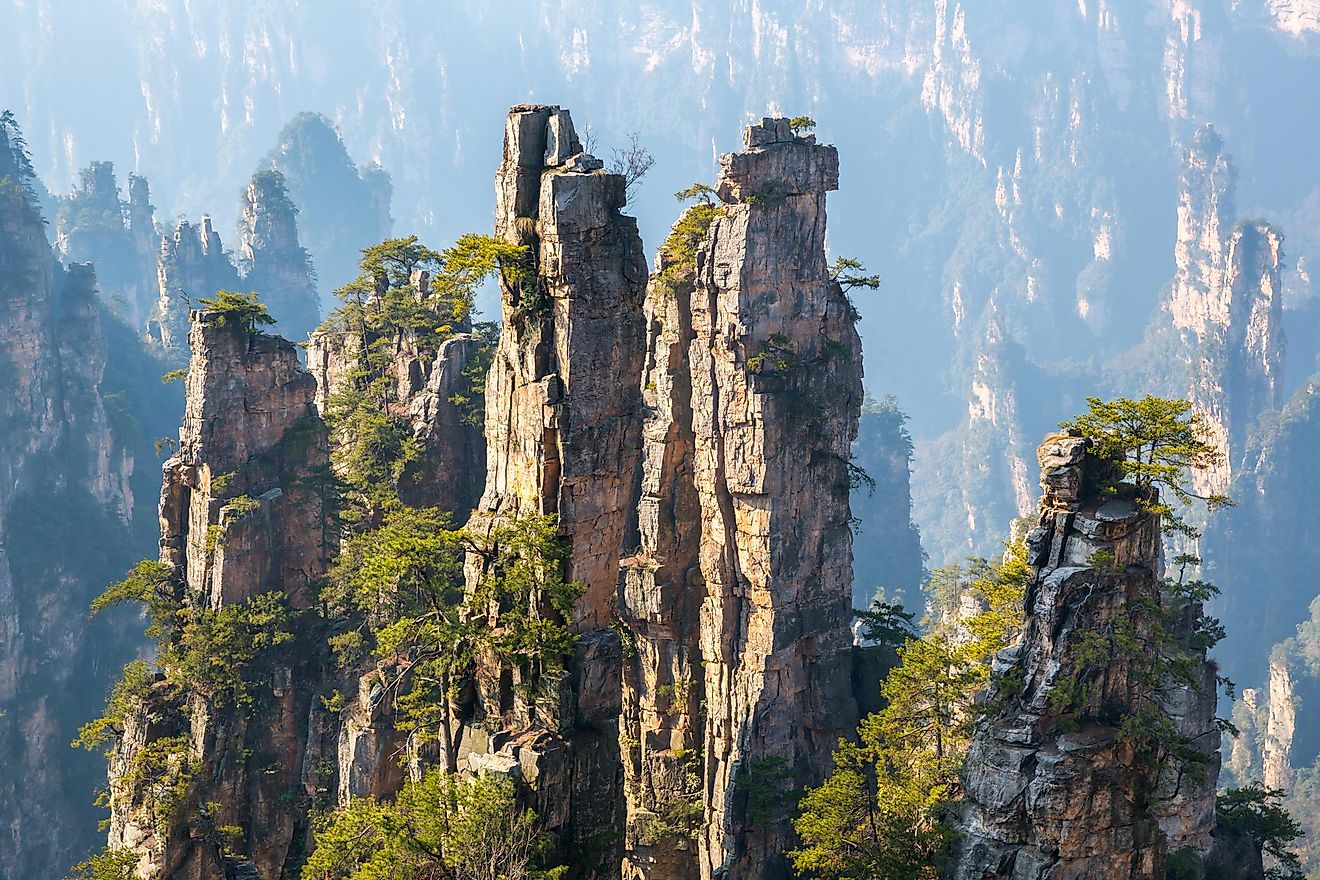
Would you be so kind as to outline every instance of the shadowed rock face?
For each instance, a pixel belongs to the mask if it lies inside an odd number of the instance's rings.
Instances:
[[[111,846],[136,850],[151,876],[199,880],[255,869],[257,877],[279,877],[305,844],[307,798],[315,793],[309,774],[319,758],[319,732],[314,729],[322,647],[318,630],[304,614],[312,605],[312,585],[323,573],[334,536],[321,497],[305,479],[327,466],[326,433],[314,406],[315,380],[301,368],[294,345],[282,339],[243,330],[212,312],[193,312],[186,409],[177,452],[165,463],[160,508],[162,561],[174,568],[184,586],[184,602],[216,610],[274,591],[284,592],[292,609],[293,646],[268,670],[271,689],[256,696],[252,708],[215,704],[197,691],[169,697],[163,688],[147,698],[128,722],[111,764]],[[141,750],[168,736],[187,736],[189,757],[197,766],[197,780],[176,822],[158,825],[127,779]],[[206,829],[225,824],[240,827],[249,865],[226,857]]]
[[[1189,846],[1204,856],[1212,849],[1214,786],[1219,771],[1218,736],[1214,726],[1214,666],[1201,659],[1200,687],[1175,693],[1167,706],[1175,723],[1207,752],[1206,781],[1179,788],[1120,736],[1116,718],[1155,698],[1149,686],[1132,676],[1129,662],[1106,651],[1097,661],[1087,639],[1113,632],[1119,622],[1131,622],[1135,639],[1144,639],[1152,624],[1143,606],[1160,602],[1162,543],[1160,519],[1139,507],[1134,488],[1122,486],[1116,496],[1097,491],[1106,463],[1093,457],[1084,438],[1052,433],[1038,449],[1043,491],[1038,524],[1027,538],[1032,573],[1027,592],[1027,616],[1021,641],[995,658],[995,673],[1021,679],[1016,692],[1001,694],[1006,702],[979,726],[965,763],[966,798],[959,823],[962,841],[954,875],[959,880],[998,878],[1163,878],[1166,852]],[[1093,684],[1077,697],[1072,682]]]
[[[260,292],[280,334],[294,342],[304,341],[320,320],[319,304],[308,252],[301,246],[296,218],[297,211],[289,197],[282,173],[272,170],[262,170],[254,175],[245,188],[240,226],[240,263],[244,269],[243,281],[247,288]]]
[[[786,816],[752,816],[744,790],[749,786],[813,785],[825,776],[836,740],[854,730],[856,710],[850,691],[851,549],[848,462],[862,400],[860,347],[850,304],[827,270],[824,248],[826,193],[838,187],[838,156],[834,148],[793,136],[786,119],[767,119],[746,129],[744,150],[723,156],[717,189],[723,203],[699,251],[691,304],[694,341],[691,353],[695,479],[702,518],[699,560],[705,591],[700,613],[700,644],[705,666],[706,730],[702,747],[706,813],[700,840],[701,876],[774,878],[787,874],[782,856],[792,837]]]
[[[496,235],[528,247],[535,281],[516,288],[502,285],[503,328],[486,384],[487,485],[469,526],[480,532],[518,514],[555,514],[570,545],[567,575],[585,588],[570,621],[579,638],[576,655],[564,680],[545,684],[543,697],[527,701],[506,670],[485,666],[478,672],[478,715],[495,736],[489,739],[470,727],[457,747],[483,766],[516,767],[533,790],[541,818],[571,853],[605,845],[604,876],[617,875],[617,861],[603,835],[612,835],[621,817],[618,740],[620,643],[610,626],[619,565],[632,503],[641,441],[640,377],[645,350],[642,305],[647,273],[635,220],[619,213],[625,203],[625,178],[604,171],[600,160],[582,152],[568,111],[550,105],[519,105],[510,111],[505,130],[504,157],[496,177]],[[470,584],[481,576],[479,557],[469,558]]]

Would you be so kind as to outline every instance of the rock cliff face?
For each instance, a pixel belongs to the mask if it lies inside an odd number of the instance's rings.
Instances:
[[[94,162],[81,172],[79,187],[59,205],[56,220],[56,246],[64,262],[89,262],[95,265],[101,296],[133,327],[142,329],[157,297],[156,259],[159,243],[147,179],[133,175],[129,176],[129,202],[122,202],[112,162]]]
[[[262,300],[277,322],[276,327],[281,335],[296,342],[304,341],[320,320],[319,304],[309,254],[300,244],[296,218],[297,210],[288,195],[283,175],[279,171],[267,170],[254,175],[245,189],[240,225],[240,244],[239,259],[245,286],[262,294]]]
[[[188,685],[168,692],[162,683],[128,720],[110,766],[110,846],[137,851],[144,876],[198,880],[227,876],[281,877],[305,844],[307,806],[313,793],[321,740],[308,732],[318,715],[315,688],[301,684],[320,676],[318,644],[307,639],[313,584],[324,571],[334,536],[321,497],[305,478],[328,463],[324,428],[314,406],[315,382],[301,367],[294,347],[283,339],[245,330],[214,312],[194,312],[189,341],[192,353],[187,380],[187,406],[178,449],[165,465],[160,507],[161,557],[181,582],[185,606],[217,613],[273,592],[283,593],[291,612],[292,647],[269,662],[248,706],[220,703],[214,695]],[[187,741],[179,766],[191,767],[191,783],[163,819],[140,785],[144,763],[174,736]],[[216,828],[236,826],[238,839],[222,841]]]
[[[1104,463],[1089,455],[1085,439],[1054,433],[1039,447],[1043,490],[1039,523],[1027,539],[1032,575],[1028,585],[1026,622],[1020,642],[996,658],[996,673],[1012,673],[1021,683],[978,728],[967,759],[966,798],[959,823],[963,838],[954,876],[960,880],[999,878],[1163,878],[1166,851],[1185,845],[1209,849],[1217,758],[1217,742],[1209,782],[1194,805],[1159,799],[1160,775],[1119,733],[1114,717],[1150,704],[1155,696],[1132,672],[1130,662],[1092,646],[1124,627],[1140,640],[1149,636],[1150,620],[1142,605],[1160,602],[1161,536],[1159,518],[1141,510],[1129,491],[1113,497],[1095,491]],[[1193,701],[1170,712],[1183,727],[1196,724],[1201,713]],[[1160,823],[1170,825],[1174,838],[1168,841]],[[1213,708],[1214,692],[1201,696]]]
[[[1224,457],[1223,465],[1195,474],[1196,485],[1203,492],[1225,493],[1246,452],[1248,434],[1262,413],[1277,410],[1282,404],[1283,363],[1282,234],[1264,222],[1235,222],[1236,173],[1221,138],[1208,126],[1197,131],[1184,153],[1175,259],[1177,269],[1167,308],[1175,330],[1181,335],[1191,397]]]
[[[148,335],[171,360],[182,363],[188,361],[189,313],[199,299],[214,296],[218,289],[237,289],[239,279],[238,272],[223,248],[220,236],[213,228],[209,217],[204,216],[198,226],[181,219],[173,231],[162,236],[158,261],[158,297],[148,322]]]
[[[870,604],[877,589],[883,587],[890,602],[898,597],[915,608],[918,590],[923,578],[925,560],[919,531],[912,521],[911,461],[914,444],[905,426],[907,418],[894,399],[864,404],[853,452],[855,463],[871,482],[855,480],[850,504],[857,523],[853,571],[853,599],[855,607],[864,608]]]
[[[480,712],[489,728],[508,732],[490,740],[490,749],[521,765],[523,778],[535,789],[541,816],[571,851],[609,846],[602,836],[617,826],[622,807],[618,773],[619,643],[610,623],[640,449],[640,396],[637,384],[645,355],[642,304],[646,280],[645,263],[635,221],[619,213],[625,203],[625,179],[603,170],[601,161],[583,152],[568,111],[553,106],[518,105],[506,121],[504,157],[496,177],[496,235],[531,248],[536,279],[517,287],[502,285],[503,328],[486,383],[486,489],[469,525],[480,533],[518,514],[555,514],[570,547],[566,574],[585,588],[569,622],[578,636],[577,655],[561,689],[532,705],[515,695],[509,676],[498,669],[482,669]],[[469,559],[469,578],[480,577],[480,558]]]
[[[784,877],[789,828],[781,809],[752,802],[751,790],[776,792],[823,779],[836,740],[850,731],[857,713],[850,692],[851,547],[848,462],[862,398],[860,348],[849,301],[827,271],[824,249],[826,193],[838,187],[837,151],[793,134],[786,119],[766,119],[746,130],[744,150],[722,156],[717,206],[707,206],[709,226],[693,253],[662,255],[648,292],[649,353],[644,383],[647,412],[639,514],[640,549],[623,566],[620,608],[627,627],[623,729],[627,802],[625,877]],[[693,208],[675,230],[691,224],[702,208]]]
[[[490,344],[476,333],[459,333],[446,340],[437,351],[421,351],[414,336],[401,332],[394,339],[390,361],[395,404],[409,418],[413,438],[420,443],[421,454],[405,468],[398,482],[399,495],[406,504],[422,507],[438,507],[453,514],[454,525],[462,525],[475,507],[485,486],[486,450],[482,426],[473,422],[469,412],[452,401],[455,395],[471,396],[471,374]],[[307,350],[307,367],[317,379],[317,409],[323,413],[361,357],[361,335],[323,328],[312,333]]]
[[[0,877],[59,876],[94,844],[95,809],[75,792],[93,790],[101,769],[93,756],[72,755],[67,747],[90,708],[98,703],[111,675],[136,647],[117,622],[87,620],[87,604],[131,559],[132,441],[101,393],[108,359],[92,268],[76,263],[63,270],[53,257],[34,192],[38,188],[16,127],[8,114],[0,114],[0,384],[6,389],[0,397],[0,750],[6,757],[0,770],[0,807],[4,844],[0,846]]]

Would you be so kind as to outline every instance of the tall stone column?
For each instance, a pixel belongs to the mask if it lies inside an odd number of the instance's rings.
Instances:
[[[850,689],[851,552],[849,459],[862,401],[861,349],[851,305],[828,271],[825,250],[825,193],[838,188],[838,152],[792,132],[786,119],[767,119],[746,129],[744,150],[722,156],[717,191],[721,206],[698,252],[691,306],[694,341],[690,345],[695,479],[703,523],[699,562],[705,593],[699,619],[706,723],[702,759],[706,813],[700,836],[701,877],[776,879],[788,873],[782,854],[791,845],[791,792],[825,777],[838,738],[855,730],[856,710]]]
[[[541,682],[540,696],[530,700],[506,671],[486,665],[478,672],[479,712],[493,736],[487,745],[495,763],[516,762],[535,793],[541,819],[579,859],[588,848],[601,851],[604,876],[618,873],[613,838],[621,818],[618,741],[620,644],[611,627],[620,559],[633,500],[640,446],[641,404],[638,386],[645,350],[642,308],[647,270],[635,220],[620,213],[625,204],[625,179],[604,170],[602,161],[583,152],[568,111],[545,105],[517,105],[507,118],[503,159],[496,177],[496,234],[529,248],[527,280],[502,283],[502,332],[486,382],[487,478],[485,492],[468,526],[479,534],[516,515],[554,514],[570,549],[566,575],[585,589],[569,621],[578,638],[576,653],[562,682]],[[471,556],[468,565],[470,583],[482,576],[480,557]]]

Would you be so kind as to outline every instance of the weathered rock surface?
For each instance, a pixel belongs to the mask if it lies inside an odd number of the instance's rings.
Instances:
[[[282,173],[272,170],[262,170],[254,175],[245,189],[240,224],[239,263],[243,270],[243,282],[246,287],[259,292],[270,313],[276,320],[276,329],[282,336],[296,342],[304,341],[320,321],[319,305],[309,254],[300,244],[296,218],[297,210],[289,197]]]
[[[1191,396],[1214,441],[1224,453],[1223,464],[1194,474],[1198,489],[1206,493],[1227,493],[1235,469],[1240,469],[1250,433],[1261,414],[1281,407],[1283,361],[1282,234],[1265,222],[1236,222],[1236,174],[1222,139],[1208,126],[1198,130],[1184,153],[1175,250],[1176,275],[1166,308],[1176,331],[1180,332]]]
[[[1158,769],[1140,758],[1120,735],[1114,719],[1152,700],[1154,694],[1131,675],[1125,660],[1104,652],[1099,661],[1085,660],[1087,641],[1112,632],[1120,622],[1129,622],[1138,640],[1150,625],[1141,605],[1159,602],[1162,542],[1159,518],[1140,509],[1131,491],[1108,497],[1095,490],[1103,463],[1090,455],[1084,438],[1054,433],[1039,447],[1043,494],[1038,525],[1027,538],[1032,573],[1027,592],[1027,616],[1021,641],[997,657],[996,673],[1015,673],[1022,684],[978,729],[966,760],[966,797],[959,822],[962,838],[954,875],[961,880],[997,878],[1163,878],[1168,841],[1161,820],[1177,835],[1172,845],[1210,848],[1206,816],[1213,816],[1213,780],[1195,803],[1175,806],[1157,796],[1161,786]],[[1188,728],[1202,720],[1198,704],[1174,707],[1172,715]],[[1208,773],[1212,781],[1218,770],[1217,753]],[[1214,705],[1213,690],[1202,698]],[[1094,685],[1078,691],[1079,682]]]
[[[39,186],[26,160],[17,131],[7,114],[0,118],[0,388],[0,588],[0,754],[0,838],[0,877],[59,877],[94,844],[95,811],[80,792],[91,792],[100,774],[99,757],[71,754],[68,744],[92,707],[99,705],[112,674],[135,648],[119,627],[104,619],[88,624],[87,605],[130,560],[131,542],[126,527],[133,509],[131,444],[110,417],[102,390],[107,364],[107,348],[96,298],[96,277],[87,265],[73,264],[63,270],[53,257],[34,192]]]
[[[193,312],[186,411],[177,452],[165,463],[161,502],[161,561],[173,566],[184,586],[184,601],[200,608],[220,609],[276,590],[285,594],[293,611],[295,646],[269,672],[270,691],[256,694],[252,708],[213,704],[205,694],[184,689],[182,695],[147,699],[127,728],[111,761],[110,846],[132,849],[141,855],[140,870],[153,877],[204,880],[242,869],[261,877],[281,877],[305,844],[306,819],[321,731],[317,725],[316,689],[298,683],[317,679],[321,654],[316,641],[304,641],[309,622],[299,615],[312,607],[312,585],[324,572],[334,535],[321,496],[305,478],[327,465],[326,434],[314,404],[315,380],[301,368],[294,345],[280,338],[244,330],[213,312]],[[138,754],[162,737],[185,735],[197,776],[173,822],[155,822],[128,778]],[[239,827],[245,860],[231,859],[215,841],[214,827]]]
[[[464,751],[500,752],[492,759],[473,754],[474,761],[513,761],[534,793],[541,818],[571,852],[604,845],[603,876],[618,875],[617,862],[603,838],[618,826],[622,811],[618,743],[620,643],[610,626],[641,442],[639,388],[645,346],[642,308],[647,272],[635,220],[620,213],[625,203],[624,177],[603,171],[601,161],[583,153],[568,112],[552,105],[518,105],[511,110],[505,128],[504,157],[496,177],[496,235],[531,248],[536,280],[515,288],[502,284],[503,328],[486,383],[486,489],[469,525],[479,532],[518,514],[555,514],[570,545],[567,575],[585,588],[570,621],[579,638],[575,660],[561,683],[545,683],[544,696],[528,703],[499,669],[482,668],[478,715],[490,737],[470,732]],[[469,578],[479,578],[481,561],[470,557]]]
[[[421,349],[412,335],[400,331],[392,341],[390,365],[396,411],[408,419],[414,439],[420,444],[421,454],[404,469],[397,486],[402,501],[413,506],[438,507],[453,514],[454,525],[461,525],[475,508],[485,485],[486,449],[482,425],[472,423],[468,411],[453,401],[455,395],[472,396],[470,369],[489,344],[479,336],[469,332],[459,333],[445,340],[436,351]],[[323,414],[361,359],[361,334],[322,327],[312,334],[307,349],[308,370],[317,378],[317,408]]]
[[[851,546],[848,463],[862,400],[860,346],[849,301],[827,271],[824,247],[826,193],[838,187],[838,159],[836,149],[794,136],[783,119],[767,119],[746,129],[744,150],[722,156],[718,190],[723,203],[698,251],[691,305],[694,342],[689,346],[693,409],[694,474],[702,522],[699,562],[705,592],[699,617],[706,723],[701,750],[706,805],[700,832],[700,876],[774,878],[787,873],[782,856],[792,838],[786,816],[751,816],[745,792],[748,785],[812,785],[825,776],[837,738],[852,732],[856,711],[850,690]]]
[[[624,879],[698,877],[696,833],[704,819],[701,761],[705,725],[700,708],[704,678],[699,640],[699,614],[705,591],[699,559],[702,513],[695,483],[690,346],[695,342],[690,301],[694,292],[695,258],[682,265],[660,256],[648,286],[645,307],[648,331],[646,364],[642,383],[645,414],[636,529],[639,549],[622,561],[618,611],[627,629],[620,731],[627,810],[624,838]]]
[[[223,248],[220,236],[213,228],[209,217],[204,215],[199,225],[181,219],[172,231],[162,235],[158,260],[158,298],[148,321],[148,336],[173,360],[183,363],[188,360],[189,313],[201,298],[213,297],[219,289],[235,290],[238,286],[239,274]]]

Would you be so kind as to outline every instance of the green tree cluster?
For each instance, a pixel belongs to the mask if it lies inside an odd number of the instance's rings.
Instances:
[[[260,300],[256,292],[242,293],[219,289],[213,298],[201,297],[198,301],[199,305],[217,315],[215,323],[219,326],[234,326],[247,334],[255,334],[260,327],[273,325],[277,322]]]
[[[302,869],[302,880],[559,880],[567,869],[542,867],[549,841],[538,831],[535,813],[518,805],[514,784],[508,778],[495,776],[463,780],[435,768],[418,781],[407,783],[393,802],[381,802],[371,798],[355,799],[350,805],[324,818],[316,830],[317,846]]]
[[[980,560],[940,570],[936,580],[958,583],[958,591],[972,594],[981,610],[963,618],[927,619],[928,633],[918,638],[907,629],[913,615],[881,601],[862,617],[868,637],[891,642],[903,638],[899,663],[881,685],[886,707],[862,720],[857,741],[841,741],[834,756],[835,769],[821,786],[807,792],[794,825],[802,844],[788,855],[799,874],[830,880],[881,877],[897,880],[933,880],[953,834],[945,817],[948,804],[959,796],[959,769],[978,716],[975,700],[990,682],[992,657],[1013,639],[1019,627],[1027,574],[1024,546],[1013,545],[999,564]]]

